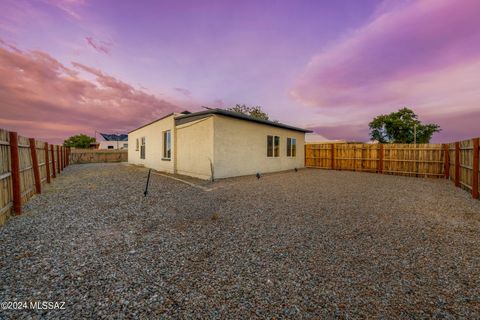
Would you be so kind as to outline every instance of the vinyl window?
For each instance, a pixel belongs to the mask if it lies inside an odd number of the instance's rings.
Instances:
[[[142,137],[141,140],[140,153],[140,157],[141,159],[145,159],[146,148],[146,144],[145,137]]]
[[[171,159],[171,131],[169,130],[163,132],[163,158],[166,159]]]
[[[267,157],[279,157],[280,153],[280,137],[278,136],[274,136],[268,135],[267,138]]]
[[[286,149],[287,157],[296,157],[296,139],[294,138],[287,138],[287,144]]]

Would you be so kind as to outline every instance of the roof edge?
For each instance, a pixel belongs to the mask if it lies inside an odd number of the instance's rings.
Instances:
[[[314,132],[311,130],[305,129],[288,125],[282,123],[259,119],[240,113],[226,110],[222,109],[209,109],[209,110],[197,112],[189,114],[177,116],[175,119],[177,125],[178,120],[193,118],[191,121],[194,121],[194,119],[198,119],[199,117],[211,115],[215,114],[217,115],[221,115],[242,120],[254,122],[281,128],[289,130],[302,132],[309,133]],[[181,121],[181,124],[188,123],[189,121]]]
[[[174,115],[177,114],[174,112],[172,112],[160,118],[150,122],[137,128],[130,131],[127,133],[129,134],[133,132],[138,130],[155,123],[159,121]]]

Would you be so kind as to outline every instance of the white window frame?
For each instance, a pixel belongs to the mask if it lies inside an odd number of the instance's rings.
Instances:
[[[280,147],[281,145],[281,140],[280,136],[276,135],[267,135],[267,158],[279,158],[281,153]],[[272,141],[271,156],[269,156],[269,150],[268,141],[269,137],[272,137]],[[277,137],[278,139],[278,152],[279,153],[275,154],[275,145],[276,147],[275,141]]]
[[[296,157],[297,146],[296,139],[296,138],[287,137],[286,142],[286,156],[291,158]],[[289,140],[290,142],[290,147],[289,144]],[[295,148],[292,147],[295,145]]]

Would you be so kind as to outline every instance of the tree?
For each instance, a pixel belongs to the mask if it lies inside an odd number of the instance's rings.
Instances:
[[[227,108],[227,110],[240,113],[251,116],[252,117],[263,120],[269,120],[269,118],[268,114],[264,112],[260,106],[250,107],[249,107],[244,104],[242,105],[237,104],[233,107],[229,108]]]
[[[376,140],[381,143],[414,143],[415,139],[414,133],[416,130],[416,143],[428,143],[434,133],[441,131],[440,126],[436,124],[423,124],[418,120],[418,116],[410,109],[404,107],[397,112],[393,112],[387,115],[380,115],[374,118],[372,122],[369,123],[371,139]]]
[[[67,147],[84,148],[89,148],[91,143],[95,142],[96,140],[95,138],[88,136],[84,134],[78,134],[80,135],[75,135],[70,137],[66,140],[64,141],[63,146]]]

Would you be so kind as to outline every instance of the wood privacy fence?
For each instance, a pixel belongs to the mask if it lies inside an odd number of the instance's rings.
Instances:
[[[87,149],[71,149],[70,158],[70,163],[75,164],[89,163],[110,162],[126,162],[128,159],[128,150],[109,150]]]
[[[469,190],[474,198],[479,198],[479,138],[447,144],[360,144],[338,143],[331,144],[327,143],[305,145],[305,166],[315,168],[356,171],[373,172],[387,174],[408,176],[444,178],[452,180],[456,186]]]
[[[65,167],[69,165],[69,148],[57,145],[49,145],[48,143],[20,136],[15,132],[9,132],[0,128],[0,225],[3,225],[8,218],[13,214],[20,215],[22,212],[22,205],[36,193],[41,193],[43,187],[45,183],[50,183]]]

